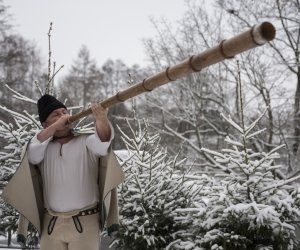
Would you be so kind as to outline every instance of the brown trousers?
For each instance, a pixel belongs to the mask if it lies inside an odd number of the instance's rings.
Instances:
[[[58,217],[54,220],[52,214],[51,216],[47,212],[44,216],[42,233],[41,237],[40,248],[42,250],[100,250],[100,240],[99,217],[99,213],[94,214],[85,216],[78,216],[77,218],[69,217],[68,218]],[[50,228],[50,234],[48,233]]]

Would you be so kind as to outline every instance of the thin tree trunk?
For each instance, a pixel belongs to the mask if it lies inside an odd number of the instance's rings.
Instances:
[[[11,244],[11,230],[8,230],[8,235],[7,246],[10,246]]]
[[[294,138],[293,150],[294,154],[296,154],[298,150],[300,141],[300,115],[299,111],[300,107],[300,67],[298,67],[297,78],[297,86],[295,94],[294,113]]]

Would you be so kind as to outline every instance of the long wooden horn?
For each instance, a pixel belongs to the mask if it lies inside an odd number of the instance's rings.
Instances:
[[[144,92],[152,91],[154,89],[169,82],[174,81],[180,78],[188,75],[194,72],[197,72],[204,68],[222,61],[222,60],[231,58],[238,54],[250,49],[260,46],[274,39],[276,31],[273,25],[267,21],[254,26],[249,30],[227,40],[221,41],[218,45],[208,49],[199,54],[191,56],[174,66],[168,67],[163,71],[155,75],[148,77],[141,82],[133,85],[111,97],[99,103],[104,107],[108,108],[118,103],[123,102]],[[92,113],[91,107],[81,112],[70,117],[68,122],[73,122],[82,118]]]

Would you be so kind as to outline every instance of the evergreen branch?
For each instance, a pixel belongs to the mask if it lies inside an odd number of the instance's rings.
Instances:
[[[168,244],[165,249],[167,250],[172,249],[171,247],[177,243],[178,243],[182,240],[178,239]]]
[[[52,55],[51,48],[51,36],[52,26],[52,22],[50,22],[50,25],[48,33],[48,56],[49,54],[48,61],[48,83],[49,83],[51,75],[51,53]],[[48,85],[47,85],[45,93],[47,94],[49,90],[48,87]]]
[[[128,163],[135,155],[136,154],[130,154],[128,158],[124,159],[123,159],[117,155],[117,158],[121,161],[122,161],[120,165],[122,166],[120,167],[122,167]]]
[[[203,148],[202,146],[201,151],[203,151],[212,155],[220,157],[220,158],[228,160],[228,158],[222,154],[216,151],[215,151],[205,148]]]
[[[228,136],[226,136],[225,141],[229,143],[230,144],[234,145],[238,147],[243,147],[245,146],[241,143],[233,140]]]
[[[245,134],[245,130],[244,113],[244,109],[243,96],[242,85],[241,78],[241,74],[239,60],[237,60],[238,76],[238,83],[239,97],[240,103],[239,101],[240,111],[241,118],[243,133],[244,136]],[[244,145],[245,145],[245,141],[244,141]],[[244,137],[243,139],[244,140]]]
[[[80,125],[81,124],[88,118],[86,117],[82,117],[84,118],[81,118],[75,126],[74,129],[76,130]],[[90,124],[92,124],[91,122]]]
[[[250,138],[250,136],[247,136],[251,131],[264,116],[268,109],[268,106],[259,117],[247,127],[245,129],[245,134],[246,138]]]
[[[63,65],[61,65],[59,69],[54,73],[53,74],[51,78],[49,79],[47,87],[49,84],[48,90],[50,94],[50,89],[51,81],[53,81],[55,76],[56,76],[59,71],[65,66]]]
[[[216,132],[216,134],[223,136],[226,136],[227,134],[227,133],[220,131],[210,120],[209,121],[205,115],[203,120],[208,124],[209,124],[209,125],[212,129],[212,130]]]
[[[117,127],[121,134],[123,140],[126,145],[127,146],[129,145],[127,144],[131,143],[133,139],[132,139],[120,129],[119,125],[117,123]],[[129,142],[130,143],[127,143],[125,142]]]
[[[149,165],[150,163],[149,170],[149,180],[151,180],[152,176],[152,153],[150,156],[150,160]]]
[[[283,144],[281,145],[280,145],[273,149],[269,152],[266,154],[264,158],[260,160],[259,164],[254,168],[254,171],[258,168],[267,160],[271,159],[270,156],[277,151],[282,148],[286,146]]]
[[[54,88],[53,90],[54,86],[54,77],[56,74],[55,72],[54,74],[56,66],[56,62],[54,60],[53,65],[53,74],[51,78],[51,80],[49,80],[49,87],[50,91],[48,92],[53,93],[54,91],[53,92]]]
[[[250,163],[249,162],[247,151],[246,143],[246,139],[245,137],[246,133],[245,129],[244,112],[243,93],[242,87],[241,74],[239,60],[237,60],[238,75],[238,79],[239,97],[240,101],[239,103],[240,107],[240,111],[242,126],[242,138],[244,146],[243,148],[245,155],[244,154],[246,164]],[[248,194],[248,198],[249,196],[249,187],[247,192]],[[249,178],[248,174],[247,176],[247,180]],[[242,167],[241,169],[244,171]]]
[[[5,87],[9,89],[11,92],[15,94],[15,95],[12,96],[15,97],[17,99],[27,102],[31,103],[36,104],[36,101],[21,94],[11,88],[6,84],[5,83]]]
[[[256,136],[266,130],[266,128],[264,128],[251,134],[247,136],[246,135],[246,139],[250,139],[255,136]]]
[[[7,112],[12,116],[18,118],[22,118],[27,121],[28,121],[30,120],[26,117],[28,116],[25,116],[19,113],[9,109],[6,107],[0,105],[0,109],[1,109],[6,112]]]
[[[10,125],[9,123],[7,127],[6,125],[7,132],[9,132],[11,136],[12,139],[13,137],[15,142],[18,146],[22,146],[22,142],[21,144],[19,138],[17,138],[16,134],[14,132],[12,124],[10,122]],[[0,107],[1,109],[1,105]]]
[[[243,168],[239,162],[232,158],[229,158],[228,160],[233,163],[236,164],[247,177],[248,178],[250,173],[245,171],[245,169]]]
[[[41,96],[43,96],[43,93],[39,85],[37,80],[34,81],[34,82]]]
[[[41,128],[40,124],[38,123],[36,119],[35,119],[25,110],[24,112],[31,121],[39,128]]]
[[[236,123],[232,120],[230,116],[228,117],[230,118],[225,117],[225,116],[222,112],[221,115],[223,118],[224,119],[237,130],[242,134],[243,134],[243,129]]]
[[[300,179],[300,175],[296,176],[292,178],[285,180],[281,180],[277,182],[279,183],[275,184],[274,184],[264,189],[259,192],[258,193],[258,194],[262,194],[262,193],[270,190],[274,188],[276,188],[277,190],[277,188],[285,185],[289,183],[293,182],[298,179]]]
[[[177,165],[176,163],[180,153],[180,150],[175,156],[173,161],[172,164],[172,170],[170,172],[170,178],[171,178],[175,169]],[[181,162],[183,162],[182,160]]]
[[[276,147],[269,152],[268,152],[267,156],[269,156],[276,152],[280,149],[286,146],[284,145],[286,144],[281,144],[283,145],[280,145]]]

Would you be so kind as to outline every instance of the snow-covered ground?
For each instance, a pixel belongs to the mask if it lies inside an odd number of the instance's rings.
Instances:
[[[0,249],[10,249],[14,248],[16,249],[20,248],[20,245],[16,242],[16,238],[14,236],[12,239],[12,243],[10,247],[11,248],[6,248],[7,246],[7,238],[3,236],[0,236]]]

